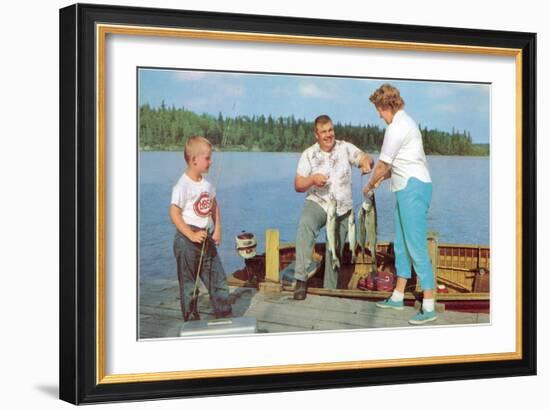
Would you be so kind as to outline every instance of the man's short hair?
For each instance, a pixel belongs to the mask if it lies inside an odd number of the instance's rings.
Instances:
[[[399,90],[395,87],[387,83],[379,87],[368,99],[374,104],[376,108],[380,108],[385,109],[390,108],[393,113],[395,113],[404,107],[405,103],[400,94]]]
[[[324,114],[317,117],[314,122],[314,131],[318,130],[317,129],[317,125],[322,125],[330,122],[331,124],[332,122],[332,121],[330,117],[328,115]]]
[[[196,156],[203,152],[204,148],[212,149],[212,145],[209,140],[202,136],[193,136],[188,138],[185,145],[184,152],[184,158],[188,164],[192,157]]]

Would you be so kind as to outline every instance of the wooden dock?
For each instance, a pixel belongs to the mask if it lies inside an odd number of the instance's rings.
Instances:
[[[294,301],[290,290],[278,293],[260,292],[254,288],[238,287],[231,287],[230,291],[234,317],[251,316],[257,318],[258,332],[263,333],[329,330],[342,330],[372,328],[409,327],[408,321],[416,312],[415,308],[407,307],[402,311],[375,308],[375,303],[370,301],[309,294],[304,301]],[[182,322],[177,281],[157,279],[140,284],[139,339],[178,337]],[[449,325],[469,325],[490,323],[490,314],[446,311],[439,314],[437,320],[429,324],[434,326]],[[203,288],[199,297],[199,309],[202,319],[214,319],[205,289]]]

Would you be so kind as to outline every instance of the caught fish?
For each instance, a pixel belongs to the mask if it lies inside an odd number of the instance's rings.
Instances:
[[[356,232],[355,217],[355,213],[353,207],[348,218],[348,236],[349,246],[351,253],[351,262],[355,264],[356,257],[357,237]]]
[[[364,200],[359,211],[359,222],[357,238],[360,247],[365,253],[365,249],[367,246],[371,254],[372,260],[371,270],[372,274],[376,275],[376,259],[377,237],[377,215],[374,191],[364,194]],[[367,243],[367,238],[368,240],[368,246]]]
[[[327,214],[326,230],[327,234],[327,245],[329,249],[331,256],[331,261],[333,270],[340,267],[340,262],[338,258],[336,248],[337,244],[336,219],[336,200],[330,198],[329,202]]]
[[[366,230],[365,226],[366,218],[366,212],[362,205],[361,205],[358,212],[357,216],[356,235],[356,240],[359,246],[358,253],[364,254],[364,249],[366,241]]]

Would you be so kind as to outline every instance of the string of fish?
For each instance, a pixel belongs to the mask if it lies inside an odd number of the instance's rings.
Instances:
[[[358,215],[357,240],[364,260],[367,241],[368,238],[368,247],[371,254],[371,274],[375,277],[377,273],[376,259],[377,239],[377,215],[375,195],[374,190],[362,195],[364,199],[360,206]],[[364,185],[363,181],[364,174],[361,174],[361,189]]]
[[[357,256],[357,243],[364,259],[365,255],[365,249],[368,236],[369,250],[371,253],[371,273],[376,276],[376,257],[377,235],[377,220],[375,199],[373,191],[363,195],[364,199],[359,206],[358,219],[358,225],[356,225],[355,209],[353,205],[348,219],[348,239],[351,256],[351,262],[355,263]],[[326,226],[327,236],[327,242],[333,270],[340,267],[340,262],[337,250],[338,235],[336,230],[337,208],[337,203],[332,192],[329,195]],[[363,188],[364,174],[361,174],[361,189]]]

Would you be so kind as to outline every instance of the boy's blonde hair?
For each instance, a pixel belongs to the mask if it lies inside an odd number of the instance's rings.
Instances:
[[[377,108],[387,109],[388,108],[394,113],[395,113],[404,107],[405,103],[400,94],[399,90],[395,87],[391,85],[386,83],[381,86],[371,95],[369,99],[375,106]]]
[[[192,158],[199,155],[199,154],[203,153],[205,147],[210,150],[212,149],[212,145],[210,141],[204,137],[200,136],[193,136],[188,138],[185,145],[184,152],[184,157],[186,162],[189,163]]]

